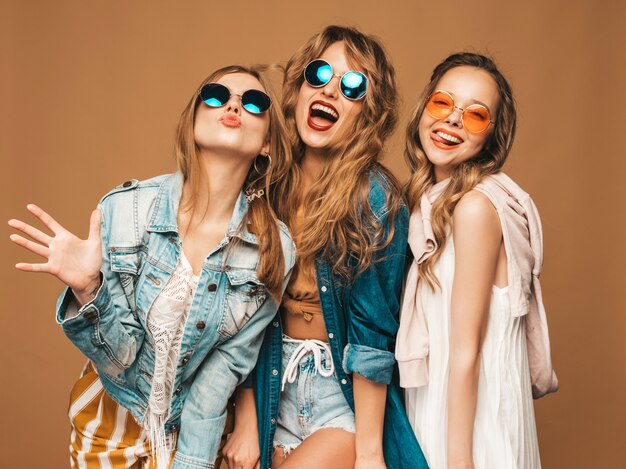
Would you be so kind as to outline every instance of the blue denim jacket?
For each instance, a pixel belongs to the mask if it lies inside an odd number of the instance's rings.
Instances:
[[[356,372],[370,380],[388,385],[384,422],[383,445],[385,460],[388,468],[427,468],[427,464],[406,415],[398,382],[398,373],[394,353],[395,340],[398,328],[399,300],[404,270],[408,231],[408,211],[404,205],[393,220],[394,232],[392,241],[382,250],[377,253],[377,261],[350,283],[333,272],[329,261],[321,257],[316,258],[315,266],[318,289],[328,338],[334,362],[342,365],[336,367],[336,375],[349,406],[354,410],[354,399],[351,373]],[[261,468],[271,468],[274,435],[276,428],[281,388],[282,325],[279,312],[266,332],[253,381],[257,409],[261,456]],[[390,228],[386,203],[386,194],[390,185],[382,174],[374,170],[370,176],[369,202],[376,218],[388,233]]]
[[[174,271],[180,255],[181,243],[177,225],[177,213],[182,190],[182,174],[158,176],[143,182],[129,181],[105,196],[98,205],[102,213],[102,284],[93,300],[79,308],[71,290],[66,289],[57,302],[57,321],[71,341],[92,361],[108,394],[131,412],[139,423],[143,421],[151,390],[151,378],[154,371],[154,340],[147,330],[146,319],[152,304]],[[256,272],[259,256],[256,237],[245,228],[237,230],[249,206],[242,191],[237,201],[226,236],[205,260],[186,324],[174,380],[170,416],[165,428],[167,433],[179,432],[177,450],[172,468],[213,468],[226,417],[227,400],[237,385],[245,379],[255,365],[264,331],[276,313],[278,305],[257,278]],[[285,226],[281,224],[280,230],[286,266],[284,288],[295,259],[295,247]],[[227,249],[235,236],[240,238],[233,248]]]

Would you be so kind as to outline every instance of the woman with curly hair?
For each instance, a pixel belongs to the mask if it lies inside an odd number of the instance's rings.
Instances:
[[[407,413],[431,468],[540,468],[532,398],[558,389],[551,363],[546,321],[538,278],[542,261],[541,225],[536,207],[528,195],[501,170],[510,151],[515,136],[516,110],[511,87],[492,60],[477,53],[453,54],[436,67],[408,126],[406,156],[412,173],[407,192],[412,213],[409,228],[409,243],[414,259],[408,272],[396,353],[400,367],[401,385],[406,388]]]
[[[291,228],[297,248],[297,263],[278,314],[267,330],[255,374],[254,387],[255,408],[251,389],[240,389],[236,410],[235,431],[224,450],[232,467],[254,467],[260,453],[261,468],[425,468],[423,456],[407,420],[397,384],[397,370],[393,351],[398,327],[399,299],[405,260],[408,214],[397,180],[380,164],[383,148],[396,123],[398,103],[394,70],[378,40],[352,28],[332,26],[315,35],[293,55],[286,67],[283,107],[294,159],[288,173],[273,192],[277,214]],[[254,448],[259,434],[260,450]]]

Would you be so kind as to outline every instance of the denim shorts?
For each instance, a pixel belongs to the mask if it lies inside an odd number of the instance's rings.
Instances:
[[[355,417],[344,396],[333,367],[332,357],[327,344],[317,341],[321,346],[312,345],[312,341],[296,340],[283,335],[282,369],[284,374],[292,367],[291,379],[285,383],[287,377],[283,376],[284,388],[281,394],[276,432],[274,438],[274,448],[281,447],[287,455],[305,439],[317,430],[324,428],[338,428],[355,434]],[[322,376],[328,373],[330,369],[334,370],[330,376]],[[306,342],[308,347],[302,346]]]

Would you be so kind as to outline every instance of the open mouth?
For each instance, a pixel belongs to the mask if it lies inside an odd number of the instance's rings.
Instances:
[[[339,112],[331,105],[322,101],[314,101],[309,108],[309,113],[307,121],[308,125],[315,130],[322,131],[330,129],[339,119]]]
[[[458,135],[452,132],[441,129],[435,129],[431,134],[431,138],[434,144],[438,147],[444,149],[450,149],[455,147],[462,143],[463,143],[463,139]]]

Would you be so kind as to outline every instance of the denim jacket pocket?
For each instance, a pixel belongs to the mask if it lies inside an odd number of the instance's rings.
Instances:
[[[254,271],[246,269],[230,269],[226,271],[227,281],[224,304],[224,308],[221,321],[219,327],[219,333],[226,338],[230,338],[243,328],[246,323],[265,301],[267,294],[265,287],[258,279]]]
[[[120,278],[120,282],[125,294],[132,309],[135,309],[135,299],[134,294],[136,281],[142,264],[141,247],[111,247],[109,250],[110,270],[118,274]]]

